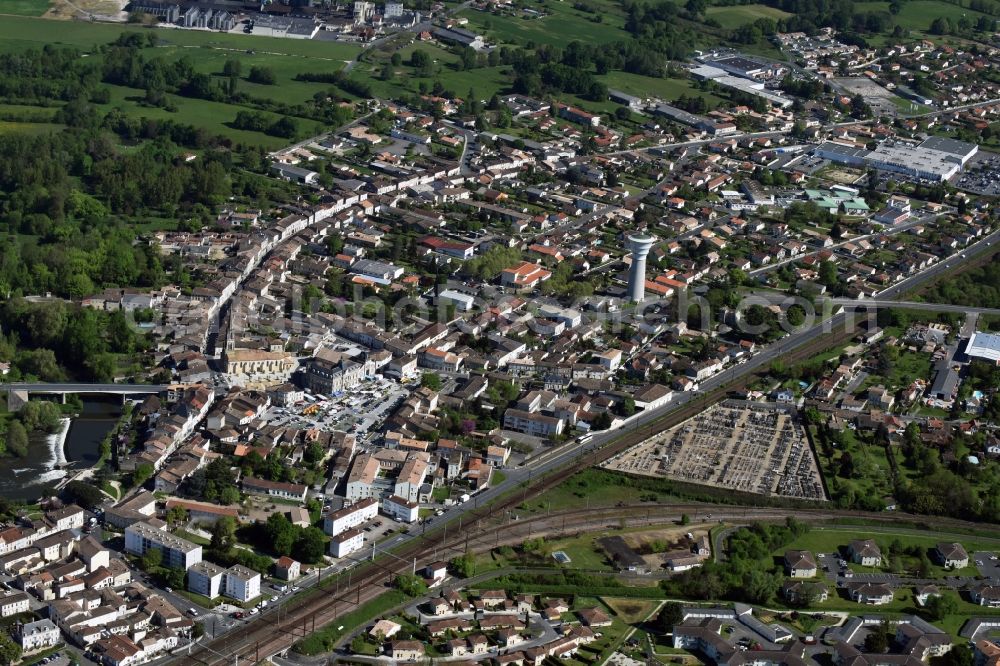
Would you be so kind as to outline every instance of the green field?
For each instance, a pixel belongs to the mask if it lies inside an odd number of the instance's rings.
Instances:
[[[758,4],[709,7],[706,11],[706,18],[715,18],[723,28],[733,29],[751,23],[761,18],[767,18],[775,20],[788,18],[791,14],[782,10]]]
[[[901,11],[894,18],[894,22],[904,28],[912,30],[927,31],[934,19],[941,17],[956,21],[964,16],[974,22],[982,13],[938,0],[912,0],[902,4]],[[859,12],[888,11],[889,3],[882,1],[870,1],[854,3],[855,10]]]
[[[887,559],[887,545],[897,539],[903,547],[918,546],[926,550],[932,549],[940,541],[956,541],[962,543],[971,556],[974,551],[991,551],[1000,549],[1000,540],[983,536],[972,536],[960,534],[930,533],[913,530],[899,530],[875,527],[860,527],[849,529],[839,527],[831,528],[817,526],[785,548],[775,551],[776,556],[782,555],[786,549],[800,549],[809,550],[814,553],[831,553],[845,547],[851,540],[870,538],[876,541],[883,550],[883,559]],[[956,572],[947,571],[934,563],[932,576],[955,575],[974,575],[978,573],[974,565]],[[851,568],[861,571],[877,571],[878,569],[851,565]]]
[[[63,125],[51,123],[37,123],[6,121],[0,120],[0,135],[11,134],[41,134],[62,129]]]
[[[621,71],[615,71],[606,75],[595,77],[600,81],[606,84],[608,88],[621,91],[638,96],[648,96],[659,97],[666,101],[674,101],[682,95],[703,97],[711,108],[723,101],[719,96],[699,90],[694,80],[670,78],[653,78]]]
[[[201,47],[223,49],[231,52],[253,50],[272,56],[294,56],[314,61],[311,66],[318,67],[321,62],[332,64],[353,58],[360,50],[359,46],[329,41],[289,39],[178,29],[157,29],[157,35],[165,47],[173,46],[191,48]],[[47,43],[70,45],[86,49],[113,41],[122,33],[149,30],[135,26],[59,21],[10,15],[0,22],[0,50],[15,51],[30,47],[37,48]],[[0,0],[3,4],[9,0]]]
[[[440,65],[439,69],[432,77],[418,77],[414,69],[405,64],[395,69],[395,75],[392,80],[384,81],[380,78],[382,64],[361,63],[351,71],[351,79],[370,83],[374,95],[385,98],[393,98],[398,96],[401,92],[418,93],[420,83],[424,83],[429,91],[435,83],[440,81],[445,90],[453,92],[458,98],[465,99],[471,88],[480,100],[487,100],[494,94],[508,89],[510,84],[509,67],[487,67],[470,70],[460,71],[448,66],[458,59],[453,54],[438,48],[421,45],[417,47],[427,51]],[[409,53],[413,49],[404,49],[403,63],[408,61]]]
[[[40,16],[46,12],[49,8],[50,4],[50,0],[0,0],[0,14],[16,15],[23,16]]]
[[[591,468],[579,472],[536,498],[525,503],[522,507],[529,511],[555,511],[593,506],[612,506],[619,502],[630,504],[640,502],[650,493],[627,483],[626,477],[604,470]]]
[[[461,11],[458,15],[468,19],[470,27],[481,32],[494,41],[513,44],[544,43],[556,46],[564,46],[574,40],[590,43],[603,43],[626,39],[629,35],[623,30],[624,16],[620,7],[613,3],[598,3],[603,21],[599,23],[592,20],[596,15],[574,9],[570,2],[548,2],[542,10],[550,13],[546,16],[535,18],[500,15],[474,10]]]
[[[333,85],[294,81],[298,73],[338,71],[359,53],[359,46],[325,41],[270,38],[196,31],[158,29],[156,33],[161,43],[148,54],[170,60],[188,57],[198,72],[220,75],[226,59],[237,59],[242,63],[243,77],[238,83],[238,90],[257,98],[289,103],[300,103],[311,99],[316,93],[330,90]],[[103,109],[119,108],[130,116],[172,120],[195,125],[238,142],[255,143],[273,149],[288,144],[287,140],[258,133],[231,129],[227,125],[243,107],[230,104],[170,95],[169,99],[177,108],[177,112],[141,105],[141,92],[111,85],[112,99]],[[111,42],[124,32],[149,30],[137,27],[92,23],[70,22],[11,16],[0,23],[0,49],[20,51],[50,43],[69,45],[86,50]],[[0,132],[43,132],[60,127],[46,123],[32,123],[24,114],[52,114],[55,110],[2,104],[0,115]],[[252,66],[266,66],[276,75],[276,85],[257,85],[244,79]],[[314,134],[326,129],[319,122],[298,118],[300,135]],[[265,114],[274,119],[279,117],[274,114]]]
[[[212,133],[228,137],[237,142],[252,143],[274,149],[287,145],[289,140],[256,132],[233,129],[227,125],[243,107],[219,102],[169,95],[169,99],[177,106],[178,112],[171,112],[161,108],[144,106],[140,103],[142,96],[140,92],[129,88],[118,86],[108,86],[111,91],[111,102],[98,107],[106,111],[116,107],[131,116],[155,119],[168,119],[205,128]],[[297,117],[301,135],[311,135],[320,133],[324,128],[321,123]],[[273,120],[277,120],[280,116],[271,113],[260,112]]]
[[[343,67],[343,61],[311,58],[296,56],[279,57],[258,51],[252,54],[219,49],[200,49],[193,53],[189,47],[166,47],[157,49],[156,54],[169,60],[175,60],[185,56],[193,60],[194,68],[199,72],[219,76],[222,82],[221,73],[226,61],[232,59],[240,61],[242,68],[242,77],[238,84],[238,90],[256,98],[265,98],[281,102],[297,103],[311,99],[316,92],[328,90],[335,87],[329,84],[295,81],[294,77],[301,73],[334,73]],[[277,81],[275,85],[264,85],[252,83],[245,79],[252,66],[266,67],[274,73]]]

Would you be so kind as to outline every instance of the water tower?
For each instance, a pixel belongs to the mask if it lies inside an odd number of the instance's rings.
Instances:
[[[635,234],[627,236],[628,246],[632,254],[631,268],[629,273],[628,290],[628,297],[630,301],[641,302],[644,298],[645,282],[646,258],[656,239],[648,234]]]

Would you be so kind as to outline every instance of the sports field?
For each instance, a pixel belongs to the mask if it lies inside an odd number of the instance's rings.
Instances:
[[[722,27],[733,29],[745,24],[752,23],[758,19],[765,18],[777,20],[789,17],[790,13],[764,5],[756,4],[745,5],[709,7],[706,11],[706,18],[715,18]]]

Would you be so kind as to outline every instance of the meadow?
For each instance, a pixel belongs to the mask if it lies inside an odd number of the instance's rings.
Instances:
[[[220,102],[170,95],[166,95],[177,108],[176,113],[157,107],[146,106],[141,103],[142,93],[133,89],[120,86],[108,86],[111,91],[111,102],[100,107],[104,112],[116,107],[132,117],[145,117],[153,119],[168,119],[201,127],[212,133],[230,138],[235,142],[249,143],[263,146],[271,150],[287,145],[289,140],[256,132],[234,129],[227,126],[244,107]],[[324,128],[321,123],[297,117],[301,136],[314,135],[320,133]],[[258,112],[273,120],[280,119],[279,115],[267,112]]]
[[[656,96],[668,101],[674,101],[682,95],[690,97],[695,96],[702,96],[709,106],[713,107],[723,101],[720,97],[710,93],[701,91],[693,80],[673,78],[653,78],[621,71],[614,71],[606,75],[596,77],[611,89],[618,90],[638,96]]]
[[[902,4],[900,12],[894,18],[894,22],[904,28],[910,30],[927,31],[935,18],[942,17],[957,21],[964,16],[971,21],[976,21],[982,14],[971,9],[964,8],[941,0],[911,0]],[[889,2],[881,1],[871,1],[869,2],[856,2],[854,6],[856,10],[860,12],[882,11],[889,12]]]
[[[163,48],[177,47],[192,48],[201,47],[244,52],[250,50],[271,56],[293,56],[302,58],[304,63],[311,60],[310,67],[323,63],[336,63],[351,59],[361,50],[359,45],[323,40],[302,40],[194,30],[155,28]],[[17,51],[26,48],[38,48],[46,43],[70,45],[86,50],[115,40],[121,33],[149,30],[135,25],[57,21],[24,16],[7,16],[0,23],[0,51]],[[15,0],[18,4],[37,0]],[[4,5],[10,0],[0,0]]]
[[[464,10],[458,15],[468,19],[470,27],[501,43],[525,45],[533,43],[563,46],[575,40],[591,43],[605,43],[629,38],[629,34],[623,30],[624,14],[619,4],[607,2],[592,2],[598,13],[588,13],[575,8],[568,2],[549,2],[537,5],[538,11],[547,12],[547,15],[535,18],[493,14],[476,10]],[[598,17],[602,17],[601,23],[594,20]]]
[[[50,0],[0,0],[0,14],[35,17],[43,15],[50,8]]]
[[[715,18],[722,27],[730,29],[736,28],[742,25],[752,23],[758,19],[765,18],[776,20],[788,17],[792,15],[782,10],[758,4],[751,4],[747,5],[739,5],[726,7],[720,6],[708,8],[705,13],[706,18]]]
[[[237,85],[239,90],[257,98],[293,103],[310,100],[316,93],[330,91],[330,84],[301,82],[293,79],[298,73],[339,71],[361,51],[358,45],[327,41],[285,39],[174,29],[155,29],[160,44],[146,54],[172,60],[187,56],[197,71],[220,77],[225,62],[232,58],[241,62],[242,76]],[[103,110],[120,109],[130,116],[172,120],[195,125],[238,142],[256,143],[272,150],[286,144],[287,140],[254,132],[233,129],[228,126],[243,106],[219,102],[167,95],[176,111],[143,105],[141,91],[110,85],[112,95],[109,103],[101,106]],[[94,23],[66,22],[9,15],[0,25],[0,49],[18,51],[51,43],[66,45],[88,51],[114,40],[123,33],[150,30],[142,27]],[[0,132],[40,132],[60,127],[52,124],[24,122],[18,115],[31,112],[52,113],[51,109],[0,105],[0,116],[9,119],[0,124]],[[275,85],[262,85],[248,82],[245,77],[253,66],[266,66],[276,75]],[[320,123],[298,117],[300,135],[313,134],[325,129]],[[264,113],[268,118],[277,119],[277,114]]]

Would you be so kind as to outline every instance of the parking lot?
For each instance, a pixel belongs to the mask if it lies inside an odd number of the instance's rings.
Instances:
[[[955,181],[954,185],[960,189],[981,195],[994,196],[1000,195],[1000,155],[983,151],[980,151],[970,159],[963,172]]]
[[[865,77],[842,77],[833,79],[834,85],[842,88],[852,95],[861,95],[872,110],[875,117],[884,115],[894,117],[898,114],[898,109],[893,100],[895,95],[877,83]]]
[[[972,560],[970,564],[976,567],[982,577],[1000,581],[1000,558],[994,552],[978,551],[972,555]]]
[[[360,438],[375,430],[408,393],[407,387],[392,380],[380,378],[363,381],[358,387],[339,395],[323,396],[306,395],[306,399],[290,407],[272,407],[264,413],[263,419],[271,425],[301,429],[312,428],[324,431],[339,431],[353,432]]]

